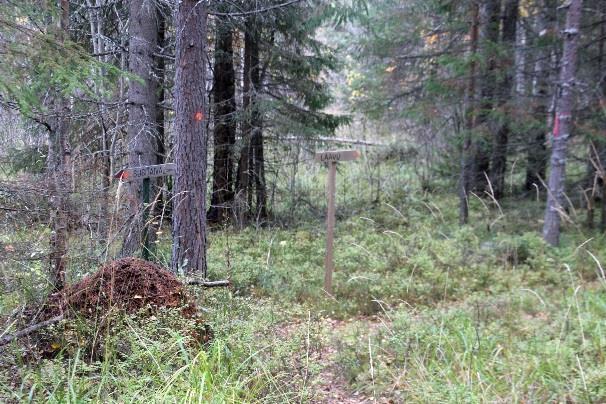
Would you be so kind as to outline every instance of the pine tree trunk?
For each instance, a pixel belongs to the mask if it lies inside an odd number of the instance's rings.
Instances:
[[[229,209],[233,202],[234,194],[233,150],[235,145],[236,127],[235,115],[236,111],[235,92],[235,72],[234,67],[233,36],[229,21],[225,19],[218,19],[216,23],[216,39],[213,84],[214,100],[214,147],[213,170],[213,184],[211,200],[211,205],[208,211],[207,216],[209,222],[218,224],[223,223],[229,218]]]
[[[264,164],[263,126],[262,117],[259,105],[259,96],[261,89],[261,70],[259,50],[259,35],[257,30],[253,30],[254,35],[250,42],[251,46],[251,75],[250,75],[252,91],[251,108],[251,128],[252,174],[254,178],[255,194],[256,201],[255,210],[255,221],[264,220],[267,216],[266,204],[267,206],[267,196],[265,179]]]
[[[536,30],[539,34],[539,39],[541,43],[536,52],[536,61],[534,67],[533,100],[533,116],[540,123],[530,130],[527,148],[527,156],[525,189],[532,192],[545,178],[548,155],[546,145],[546,127],[551,99],[549,79],[551,66],[551,48],[549,39],[555,36],[554,32],[556,16],[555,8],[556,8],[555,0],[542,0],[537,18]]]
[[[128,153],[128,167],[136,167],[157,164],[159,139],[157,125],[159,93],[159,83],[156,74],[156,58],[154,54],[158,48],[158,28],[157,11],[154,3],[146,0],[130,0],[129,49],[129,71],[138,77],[129,81],[128,96],[129,100],[128,111],[127,143]],[[129,201],[130,214],[132,219],[124,238],[121,252],[122,256],[134,255],[142,246],[142,236],[144,227],[148,227],[147,233],[152,243],[156,232],[150,229],[149,223],[143,223],[143,209],[149,209],[143,205],[143,181],[139,179],[128,183]],[[151,184],[156,184],[158,180],[154,179]]]
[[[155,164],[164,164],[166,161],[166,146],[165,111],[163,106],[165,101],[166,69],[164,56],[156,56],[156,60],[155,73],[158,85],[157,94],[156,121],[156,160]],[[166,177],[158,177],[156,180],[157,190],[154,194],[155,199],[153,209],[154,222],[157,222],[159,217],[163,215],[167,215],[166,209],[167,199],[165,194],[166,184],[170,182],[170,178]],[[157,20],[157,39],[158,49],[161,55],[165,53],[167,44],[166,37],[166,21],[165,14],[169,10],[162,10],[159,5],[156,10]]]
[[[501,58],[503,73],[499,85],[497,97],[498,108],[502,110],[503,121],[499,126],[494,135],[492,149],[490,173],[490,177],[494,198],[499,199],[503,196],[505,189],[505,177],[507,161],[507,151],[510,128],[509,122],[512,118],[509,103],[513,94],[515,71],[515,57],[514,50],[516,38],[516,32],[518,17],[519,0],[506,0],[504,5],[503,22],[501,41],[506,56]]]
[[[578,60],[578,46],[581,14],[582,10],[582,0],[571,0],[568,6],[564,36],[564,47],[560,77],[561,92],[557,98],[556,111],[553,134],[553,145],[550,163],[550,173],[548,187],[548,196],[544,219],[543,236],[546,242],[552,245],[558,245],[560,237],[560,215],[564,208],[565,199],[564,195],[565,175],[565,166],[567,154],[567,141],[571,134],[573,126],[572,116],[574,100],[574,89],[576,78],[576,72]]]
[[[480,96],[480,101],[474,137],[474,157],[472,185],[473,189],[483,192],[488,189],[487,178],[489,174],[492,141],[490,122],[490,115],[494,106],[497,87],[496,74],[496,59],[495,48],[499,40],[500,0],[482,0],[479,10],[480,25],[479,30],[479,48],[482,56],[485,61],[485,65],[481,72],[478,84]]]
[[[243,109],[246,117],[242,127],[242,136],[243,142],[238,169],[237,195],[240,200],[239,207],[246,205],[246,216],[253,214],[256,220],[267,218],[267,198],[264,169],[264,158],[262,124],[262,118],[258,103],[258,95],[261,88],[261,72],[259,52],[259,32],[256,18],[250,17],[246,25],[244,59]],[[256,205],[253,213],[253,197],[255,198]]]
[[[459,192],[459,221],[461,225],[466,224],[469,216],[468,197],[472,182],[473,155],[472,152],[472,134],[475,124],[475,106],[476,78],[477,64],[475,60],[478,48],[479,11],[476,3],[471,4],[471,18],[470,45],[469,56],[471,60],[469,70],[469,79],[466,91],[464,137],[461,164],[461,174]]]
[[[49,174],[50,198],[51,209],[50,220],[51,233],[50,237],[49,268],[50,281],[55,290],[60,290],[64,288],[66,280],[67,259],[69,240],[69,193],[72,182],[71,169],[71,149],[69,144],[70,116],[69,100],[57,90],[52,101],[53,117],[49,125],[49,148],[47,160],[47,173]],[[58,23],[57,32],[58,39],[61,43],[69,39],[69,0],[60,0],[61,10]]]
[[[206,32],[207,12],[206,3],[195,0],[182,0],[178,7],[176,21],[176,65],[174,92],[175,102],[175,159],[176,171],[174,183],[172,268],[173,272],[200,273],[206,277],[206,180],[207,158],[206,95]]]
[[[237,210],[236,214],[240,223],[243,224],[246,220],[251,206],[250,189],[250,177],[252,150],[251,149],[252,126],[251,122],[252,96],[253,89],[251,77],[252,71],[252,53],[253,41],[250,31],[253,27],[248,22],[244,40],[243,82],[242,93],[242,106],[245,116],[241,126],[241,140],[240,155],[238,165],[236,185]]]

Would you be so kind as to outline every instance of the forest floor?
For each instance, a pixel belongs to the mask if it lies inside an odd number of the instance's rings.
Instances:
[[[555,249],[542,242],[538,231],[541,206],[529,200],[504,201],[498,209],[472,203],[472,225],[462,228],[457,225],[456,202],[451,196],[411,193],[363,210],[353,205],[341,211],[336,230],[334,296],[328,296],[322,291],[324,242],[324,230],[321,219],[289,226],[215,231],[210,236],[209,273],[211,280],[230,278],[231,288],[204,290],[190,286],[189,293],[214,333],[211,343],[201,347],[191,340],[198,326],[170,307],[142,317],[136,313],[111,317],[111,323],[86,320],[62,322],[46,332],[56,354],[35,360],[27,357],[27,341],[11,344],[0,350],[0,397],[3,402],[156,402],[373,403],[426,402],[606,402],[606,283],[601,268],[606,259],[605,236],[566,226],[561,248]],[[37,302],[44,294],[41,268],[30,262],[19,271],[3,262],[4,289],[0,297],[3,332],[15,331],[9,316],[25,302]],[[161,239],[156,260],[166,265],[171,246]],[[86,260],[71,270],[80,277],[92,271]],[[15,233],[2,237],[8,243]]]

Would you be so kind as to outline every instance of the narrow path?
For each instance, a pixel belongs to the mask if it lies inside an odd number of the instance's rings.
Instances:
[[[317,359],[322,368],[315,379],[312,391],[312,398],[311,402],[325,404],[354,404],[371,403],[375,402],[373,398],[369,398],[358,392],[352,391],[337,362],[337,356],[338,352],[335,346],[335,341],[343,332],[347,326],[352,324],[355,320],[347,320],[347,321],[327,319],[323,321],[322,328],[326,335],[326,339],[323,343]]]

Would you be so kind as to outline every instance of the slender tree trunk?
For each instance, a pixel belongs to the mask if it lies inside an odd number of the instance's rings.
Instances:
[[[479,9],[480,24],[479,29],[479,48],[485,64],[481,70],[480,78],[478,83],[480,95],[480,100],[476,126],[478,130],[475,131],[474,138],[473,188],[478,191],[485,191],[488,187],[486,177],[489,173],[492,141],[490,122],[490,116],[494,107],[497,87],[496,72],[496,56],[495,49],[499,42],[500,0],[482,0]]]
[[[242,222],[246,219],[251,204],[249,196],[250,194],[250,175],[252,150],[251,149],[251,138],[252,128],[250,116],[252,103],[252,90],[251,75],[252,69],[251,34],[246,32],[244,38],[243,84],[242,89],[242,111],[244,111],[245,116],[241,126],[241,144],[236,183],[236,196],[238,200],[237,206],[239,221]],[[247,24],[247,31],[251,29],[249,24]]]
[[[567,154],[567,141],[571,134],[573,126],[573,119],[572,115],[574,100],[574,89],[578,59],[578,47],[580,24],[582,9],[582,0],[570,0],[568,7],[566,21],[566,27],[564,31],[564,48],[560,73],[560,79],[561,91],[557,99],[553,136],[553,145],[550,163],[551,167],[548,186],[548,196],[544,219],[543,236],[546,242],[552,245],[558,245],[560,236],[560,218],[564,205],[565,166]]]
[[[206,34],[207,12],[206,3],[195,0],[182,0],[178,7],[176,21],[176,57],[175,61],[176,71],[174,91],[175,103],[175,158],[176,170],[174,187],[172,269],[172,271],[189,273],[198,272],[206,277],[206,178],[207,160],[206,89]]]
[[[98,148],[101,153],[99,159],[101,163],[101,196],[99,204],[99,215],[97,229],[98,239],[103,242],[108,236],[109,210],[111,202],[109,196],[109,192],[111,185],[111,166],[110,143],[108,131],[108,126],[106,122],[107,109],[104,103],[106,101],[105,90],[102,83],[93,82],[94,93],[102,101],[98,107],[99,128],[101,132]],[[87,0],[90,28],[91,42],[93,53],[98,55],[97,60],[102,63],[107,63],[108,59],[104,37],[102,7],[105,7],[105,0]],[[94,73],[101,77],[105,76],[105,69],[99,66]]]
[[[258,220],[267,217],[266,206],[266,190],[264,168],[262,125],[262,119],[258,104],[258,95],[261,85],[261,71],[259,53],[259,30],[255,16],[247,20],[245,36],[244,62],[243,109],[245,113],[245,118],[242,128],[242,135],[243,143],[238,168],[237,194],[240,201],[239,206],[245,205],[242,201],[246,201],[248,217],[252,212]],[[253,213],[253,197],[256,198],[256,207]]]
[[[501,111],[503,121],[494,134],[493,140],[490,173],[490,178],[494,196],[497,200],[503,196],[505,189],[505,177],[507,161],[507,153],[511,114],[509,102],[513,94],[515,73],[515,53],[516,31],[518,16],[519,0],[505,0],[501,41],[506,56],[501,58],[502,68],[502,76],[497,93],[497,99],[498,107]]]
[[[601,92],[599,96],[599,104],[601,109],[598,113],[603,123],[603,127],[606,127],[606,121],[603,110],[603,106],[606,106],[606,74],[605,70],[606,66],[606,22],[604,19],[606,16],[606,2],[602,2],[602,21],[600,29],[599,59],[599,70],[603,76],[600,77],[601,83]],[[602,187],[601,212],[600,231],[602,232],[606,231],[606,173],[602,171]],[[606,141],[601,138],[600,157],[602,169],[606,169]]]
[[[551,101],[550,80],[552,45],[555,39],[556,0],[542,0],[540,4],[540,11],[537,17],[536,31],[539,35],[539,43],[535,55],[533,90],[533,115],[538,123],[530,130],[527,148],[527,156],[525,189],[532,192],[545,178],[548,155],[546,145],[546,129]]]
[[[476,81],[477,64],[475,59],[478,48],[479,14],[478,5],[472,2],[471,9],[471,21],[469,57],[471,61],[469,68],[469,79],[466,91],[464,137],[461,164],[461,173],[459,193],[459,221],[461,225],[466,224],[469,216],[468,197],[471,186],[473,171],[472,134],[475,124],[475,103]]]
[[[597,196],[601,194],[601,209],[600,232],[606,230],[606,192],[606,176],[604,172],[606,165],[606,141],[600,136],[591,140],[589,146],[588,150],[587,173],[583,191],[587,202],[587,219],[586,223],[588,228],[592,229],[594,226],[595,209],[600,200]],[[598,91],[598,101],[595,108],[590,110],[605,127],[605,122],[603,116],[602,108],[606,103],[606,76],[604,76],[605,64],[606,26],[606,22],[604,19],[600,25],[600,31],[597,62],[598,70],[602,75],[600,78],[600,91]],[[603,2],[601,14],[602,18],[606,17],[606,2]],[[601,189],[596,189],[596,185],[600,185],[601,181]],[[595,180],[599,177],[599,181]]]
[[[158,85],[157,94],[156,121],[156,160],[155,164],[164,164],[166,161],[166,145],[165,112],[164,108],[165,96],[165,71],[166,73],[165,58],[157,55],[156,60],[155,73]],[[158,217],[165,214],[166,202],[166,197],[165,193],[166,185],[169,180],[167,177],[158,177],[156,181],[157,189],[152,193],[155,198],[153,209],[153,222],[158,222]],[[156,10],[157,18],[157,34],[158,48],[160,55],[165,54],[166,50],[166,21],[165,14],[169,10],[162,10],[159,5]]]
[[[53,116],[49,125],[49,150],[47,160],[47,170],[49,177],[51,210],[50,221],[51,234],[50,239],[49,268],[50,282],[57,291],[64,288],[66,280],[67,257],[69,242],[69,192],[72,181],[71,170],[71,149],[69,144],[70,112],[69,100],[57,90],[52,101]],[[69,39],[69,0],[60,0],[61,9],[57,31],[58,41],[63,42]]]
[[[156,73],[156,58],[154,54],[158,48],[158,27],[157,10],[153,2],[146,0],[130,0],[129,53],[129,71],[138,77],[129,81],[128,96],[129,100],[128,111],[127,145],[128,151],[128,167],[134,167],[157,164],[158,160],[158,149],[159,139],[157,126],[159,93],[159,82]],[[124,239],[121,252],[122,256],[134,255],[142,246],[142,236],[144,227],[148,227],[147,233],[151,243],[155,235],[155,231],[151,230],[148,223],[143,223],[143,209],[149,209],[143,205],[143,191],[142,180],[129,181],[129,203],[132,220]],[[154,179],[153,184],[158,182]]]
[[[229,217],[229,209],[232,204],[234,196],[233,151],[235,146],[236,126],[235,115],[236,111],[235,92],[235,79],[233,41],[233,33],[228,21],[224,19],[218,19],[216,23],[216,41],[213,83],[214,99],[214,148],[213,171],[213,188],[210,207],[206,216],[210,223],[224,223]]]
[[[251,48],[250,56],[251,60],[251,69],[250,76],[252,93],[251,102],[251,135],[252,167],[251,172],[254,178],[255,194],[256,201],[255,210],[255,219],[258,221],[267,218],[267,198],[264,165],[263,123],[259,103],[259,96],[262,84],[259,43],[259,34],[257,26],[253,27],[251,42],[249,41]]]

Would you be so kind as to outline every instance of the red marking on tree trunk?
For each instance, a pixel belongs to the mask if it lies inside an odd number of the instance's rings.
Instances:
[[[559,134],[560,118],[560,117],[558,114],[555,119],[553,131],[553,134],[554,138],[557,138]]]
[[[204,115],[201,111],[197,111],[194,116],[194,120],[199,122],[203,120],[204,116]]]

